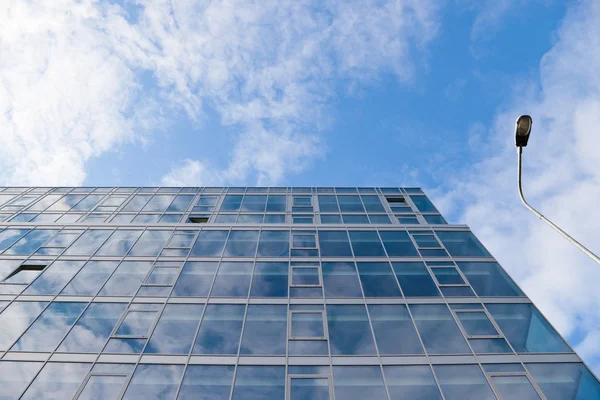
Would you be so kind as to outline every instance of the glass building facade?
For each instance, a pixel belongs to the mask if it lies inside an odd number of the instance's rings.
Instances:
[[[528,399],[600,400],[600,383],[465,225],[449,225],[420,188],[293,187],[117,188],[7,188],[0,188],[0,399],[206,399],[368,400],[394,399]]]

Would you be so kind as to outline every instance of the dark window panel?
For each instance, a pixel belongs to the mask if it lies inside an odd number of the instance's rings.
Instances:
[[[254,257],[257,249],[258,231],[231,231],[224,252],[224,257]]]
[[[421,262],[394,262],[392,265],[405,297],[439,297],[440,294],[432,278],[424,264]]]
[[[457,264],[475,291],[479,296],[524,296],[523,293],[497,263],[493,262],[459,262]]]
[[[327,305],[327,312],[329,336],[332,355],[375,355],[376,351],[365,307],[361,305]]]
[[[401,231],[379,231],[380,235],[387,253],[391,257],[418,257],[419,255],[415,247],[409,237],[408,233]]]
[[[411,312],[420,335],[428,354],[470,354],[471,352],[464,338],[446,305],[435,305],[413,305],[409,306]]]
[[[436,231],[437,236],[442,242],[452,257],[465,257],[469,256],[476,257],[491,257],[489,253],[472,233],[467,231]]]
[[[288,282],[289,268],[287,262],[271,263],[263,262],[265,263],[258,262],[255,266],[252,284],[251,297],[287,297],[288,293]]]
[[[368,308],[378,348],[381,355],[423,354],[423,349],[412,321],[409,313],[405,305],[369,305]]]

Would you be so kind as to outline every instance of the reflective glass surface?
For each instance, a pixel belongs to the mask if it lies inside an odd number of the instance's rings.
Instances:
[[[406,399],[417,400],[441,400],[442,398],[439,390],[429,366],[416,366],[384,366],[383,369],[387,385],[391,399],[396,400]]]
[[[289,254],[289,231],[261,231],[258,249],[257,257],[287,257]]]
[[[355,257],[374,257],[378,256],[383,257],[386,255],[378,235],[376,231],[350,231],[349,233]]]
[[[258,231],[231,231],[224,252],[224,257],[254,257],[256,252],[257,247]]]
[[[519,375],[517,376],[491,376],[490,381],[496,390],[503,399],[526,400],[538,400],[542,398],[540,397],[527,377],[523,375]]]
[[[326,297],[362,297],[362,293],[356,268],[353,262],[326,262],[322,264],[323,284]]]
[[[465,231],[435,231],[439,239],[440,239],[452,257],[465,257],[469,256],[476,257],[491,257],[489,253],[471,232]]]
[[[237,354],[239,345],[245,310],[245,305],[208,304],[196,340],[193,351],[194,354],[212,354],[233,355]]]
[[[473,365],[435,365],[434,370],[436,374],[443,393],[447,400],[462,400],[467,399],[496,400],[496,396],[494,395],[479,366]]]
[[[389,263],[385,262],[377,262],[363,263],[359,262],[357,265],[364,293],[365,297],[402,297],[397,283]]]
[[[284,399],[285,395],[285,367],[281,366],[239,366],[237,370],[233,392],[232,400]]]
[[[389,257],[414,257],[419,255],[407,232],[399,231],[380,231],[381,238],[385,247],[387,253]]]
[[[98,296],[133,296],[136,292],[152,267],[152,262],[147,262],[123,261],[118,267],[99,293]]]
[[[289,273],[288,262],[258,262],[255,266],[253,278],[252,282],[251,297],[287,297],[288,293],[288,277]]]
[[[330,400],[329,387],[329,383],[327,378],[309,378],[295,377],[290,380],[290,400],[301,400],[305,399],[322,400]]]
[[[247,297],[252,276],[253,266],[253,262],[221,262],[212,290],[211,296],[231,297]]]
[[[186,371],[177,400],[229,400],[234,370],[234,366],[208,365],[190,365]]]
[[[600,400],[600,384],[583,364],[579,363],[529,363],[525,365],[548,400],[557,400],[561,399],[578,400]]]
[[[365,307],[361,305],[327,305],[327,313],[329,336],[332,355],[375,355],[376,351]]]
[[[7,350],[19,337],[28,327],[31,322],[41,313],[48,303],[46,302],[14,302],[4,309],[0,315],[0,350]]]
[[[423,349],[411,318],[405,305],[369,305],[368,308],[373,329],[378,349],[381,355],[422,354],[423,354]]]
[[[152,399],[161,400],[169,400],[174,399],[177,392],[184,369],[184,365],[139,365],[136,370],[127,389],[123,398],[125,400],[148,400]]]
[[[190,255],[192,256],[217,257],[221,256],[225,243],[227,237],[229,232],[227,231],[201,231],[198,236]]]
[[[346,231],[319,231],[319,243],[322,257],[350,257],[352,254]]]
[[[123,256],[127,254],[134,244],[140,237],[143,231],[141,230],[118,230],[113,233],[97,252],[96,255],[101,256]]]
[[[382,400],[387,399],[380,367],[378,366],[333,366],[334,388],[336,399],[361,400],[365,399]]]
[[[270,355],[281,355],[285,354],[287,333],[287,307],[283,305],[249,305],[247,312],[240,354]]]
[[[394,262],[392,265],[397,278],[400,284],[401,289],[406,297],[435,297],[440,296],[439,292],[432,278],[424,264],[420,262]]]
[[[409,306],[411,312],[424,345],[429,354],[469,354],[471,352],[464,338],[450,312],[445,305],[419,305],[415,304]]]
[[[43,364],[42,362],[22,362],[0,361],[0,400],[9,400],[18,399],[20,395],[41,368]]]
[[[44,270],[42,274],[25,290],[24,294],[42,294],[47,295],[58,294],[63,288],[75,275],[81,268],[85,262],[82,261],[56,261]]]
[[[63,400],[72,398],[83,381],[92,364],[82,363],[49,363],[44,366],[42,370],[21,398],[22,399],[35,400],[42,399]]]
[[[216,262],[186,262],[174,288],[173,292],[173,296],[207,296],[211,287],[217,269],[218,263]]]
[[[475,291],[479,296],[525,296],[522,292],[510,278],[501,268],[496,262],[458,262],[457,264]]]
[[[196,304],[167,304],[160,318],[144,351],[145,353],[160,354],[188,354],[191,348],[196,330],[199,324],[204,306]]]

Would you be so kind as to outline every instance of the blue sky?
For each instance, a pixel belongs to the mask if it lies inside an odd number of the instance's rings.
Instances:
[[[600,144],[600,5],[597,1],[519,0],[364,0],[360,1],[272,0],[110,0],[8,0],[0,15],[0,185],[301,185],[400,185],[424,187],[452,223],[468,223],[533,300],[597,372],[600,366],[600,292],[595,287],[600,271],[521,207],[515,189],[515,157],[512,141],[513,120],[521,113],[531,113],[535,121],[533,137],[525,155],[526,190],[531,201],[592,249],[599,251],[600,217],[595,200],[600,196],[600,157],[595,150]]]

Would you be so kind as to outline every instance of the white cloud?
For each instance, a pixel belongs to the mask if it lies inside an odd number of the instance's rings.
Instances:
[[[382,70],[393,73],[402,81],[411,81],[414,49],[422,49],[436,33],[436,10],[432,1],[402,0],[375,0],[348,2],[321,2],[286,0],[213,0],[148,0],[142,2],[123,0],[124,4],[112,4],[95,0],[71,0],[41,1],[6,0],[0,13],[0,182],[7,184],[82,184],[87,161],[128,141],[146,140],[144,133],[168,123],[170,110],[183,109],[192,120],[202,122],[206,105],[214,107],[224,124],[235,125],[240,131],[226,169],[213,169],[201,175],[242,182],[252,176],[262,183],[279,181],[286,172],[299,170],[310,158],[323,154],[323,146],[316,135],[327,123],[325,104],[338,89],[333,82],[336,77],[351,82],[374,80]],[[156,87],[146,88],[140,75],[145,71],[156,80]],[[196,184],[204,182],[185,177],[180,175],[177,182]],[[173,171],[164,177],[165,182],[178,173]],[[186,161],[175,170],[189,166]],[[134,7],[137,15],[127,14]]]
[[[514,120],[520,113],[530,113],[535,119],[529,146],[524,151],[524,185],[526,197],[535,207],[598,254],[600,249],[596,238],[600,236],[600,215],[597,204],[600,193],[600,157],[597,150],[600,146],[600,54],[600,3],[592,0],[582,2],[568,12],[557,33],[557,42],[540,62],[540,86],[517,86],[510,105],[499,113],[494,126],[490,128],[491,139],[486,146],[480,145],[482,161],[469,167],[435,195],[441,208],[470,225],[475,232],[562,334],[581,340],[580,354],[596,368],[600,368],[600,348],[596,345],[600,325],[600,291],[596,288],[600,278],[600,267],[588,259],[570,244],[524,208],[519,200],[516,188],[516,154],[513,141]]]

